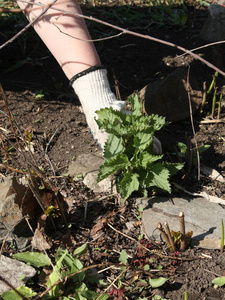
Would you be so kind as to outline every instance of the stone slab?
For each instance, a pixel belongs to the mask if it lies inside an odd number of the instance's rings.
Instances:
[[[97,178],[100,166],[103,164],[104,160],[101,154],[96,154],[91,153],[87,154],[81,154],[75,161],[70,164],[68,170],[68,174],[76,180],[81,174],[83,178],[83,183],[90,189],[96,193],[108,192],[112,194],[112,193],[116,193],[115,178],[116,177],[112,175],[98,183],[97,182]]]
[[[186,232],[193,231],[192,241],[193,245],[197,245],[203,248],[209,248],[216,249],[220,246],[221,231],[221,219],[225,217],[225,210],[219,205],[208,201],[203,198],[178,198],[158,197],[154,197],[152,198],[141,198],[137,199],[137,205],[144,208],[142,221],[144,230],[148,237],[152,237],[157,240],[161,240],[160,234],[156,228],[159,221],[163,225],[167,221],[170,227],[170,230],[176,231],[180,231],[178,215],[181,211],[184,212],[185,218],[185,224]],[[212,243],[208,243],[210,239]]]
[[[5,256],[1,255],[0,258],[0,273],[2,277],[14,287],[16,288],[24,284],[24,281],[26,281],[31,278],[36,274],[36,270],[32,267],[27,265],[24,263],[14,259],[9,258]],[[0,294],[1,294],[11,289],[10,287],[1,281],[0,282]],[[19,279],[23,277],[23,281]]]

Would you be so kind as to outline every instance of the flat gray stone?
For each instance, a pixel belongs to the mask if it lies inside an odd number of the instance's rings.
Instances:
[[[36,274],[36,270],[32,267],[27,265],[24,263],[14,259],[9,258],[5,256],[1,255],[0,258],[0,273],[2,277],[14,287],[16,288],[22,285],[26,281],[31,278]],[[12,289],[2,281],[0,281],[0,294],[10,290]],[[20,278],[22,278],[23,277],[22,281]]]
[[[137,205],[144,208],[142,221],[145,233],[150,237],[160,240],[160,232],[156,229],[159,222],[164,226],[164,222],[168,222],[171,231],[180,231],[178,215],[181,211],[184,212],[185,218],[185,227],[186,233],[193,230],[192,244],[203,248],[212,249],[217,249],[220,247],[221,227],[221,219],[225,217],[225,210],[219,205],[208,201],[202,198],[173,198],[169,199],[168,197],[155,197],[151,198],[141,198],[137,199]]]
[[[91,153],[87,154],[83,154],[79,156],[78,157],[75,161],[70,164],[68,170],[68,174],[76,180],[77,180],[80,175],[82,175],[83,179],[83,183],[90,189],[96,193],[107,192],[112,193],[116,193],[115,178],[114,176],[110,176],[107,178],[98,183],[97,182],[97,178],[99,169],[102,164],[103,164],[104,160],[101,154],[96,154]]]

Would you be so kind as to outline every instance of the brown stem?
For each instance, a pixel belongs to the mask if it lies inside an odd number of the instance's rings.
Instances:
[[[164,226],[165,225],[166,232],[169,240],[169,243],[171,247],[173,252],[176,252],[176,249],[173,238],[172,237],[168,223],[169,222],[165,222]]]
[[[157,224],[157,228],[160,232],[160,234],[161,234],[164,241],[168,246],[170,243],[169,239],[165,231],[164,230],[164,229],[161,223],[160,222]]]
[[[180,251],[185,251],[186,247],[185,234],[185,225],[184,216],[184,212],[180,212],[179,215],[180,232],[182,235],[180,245]]]
[[[198,172],[197,176],[199,181],[200,181],[200,157],[198,147],[198,143],[197,143],[195,127],[194,128],[193,114],[191,101],[190,90],[190,86],[189,77],[190,67],[188,68],[187,79],[187,90],[189,103],[190,117],[192,128],[193,136],[195,144],[196,149],[197,161]]]
[[[206,104],[206,99],[207,93],[206,82],[203,82],[203,93],[202,102],[200,108],[200,113],[202,113],[204,108]]]
[[[190,136],[186,138],[187,148],[187,173],[190,174],[192,167],[192,163],[193,153],[191,147],[191,138]]]

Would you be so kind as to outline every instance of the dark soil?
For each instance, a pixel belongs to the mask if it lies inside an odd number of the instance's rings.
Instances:
[[[80,108],[77,100],[64,75],[52,56],[33,31],[29,29],[26,33],[1,50],[1,82],[11,114],[17,125],[16,130],[18,136],[25,136],[23,132],[33,130],[33,145],[36,165],[43,170],[45,176],[50,177],[68,199],[70,207],[69,220],[73,224],[71,232],[78,245],[102,232],[104,234],[91,243],[86,259],[86,265],[107,261],[118,262],[118,253],[123,249],[131,255],[132,265],[137,257],[137,244],[109,228],[103,220],[110,221],[116,229],[137,239],[141,231],[140,224],[128,231],[126,224],[131,221],[137,222],[135,205],[130,202],[124,210],[115,204],[115,199],[111,196],[102,201],[89,204],[88,221],[84,219],[84,206],[87,201],[106,195],[96,195],[79,184],[61,175],[67,173],[68,165],[82,153],[99,152],[100,148],[93,139]],[[180,65],[179,59],[169,65],[166,63],[181,53],[176,49],[158,43],[128,35],[123,35],[117,38],[95,43],[103,64],[108,67],[110,81],[114,90],[113,74],[118,82],[121,98],[124,99],[133,92],[140,89],[150,82],[164,78]],[[183,299],[185,290],[188,292],[188,300],[201,299],[225,299],[224,287],[216,289],[209,285],[215,277],[224,275],[225,270],[224,255],[216,250],[189,249],[173,259],[159,257],[155,252],[171,255],[168,249],[159,249],[152,243],[149,248],[153,254],[145,253],[144,257],[154,257],[153,269],[160,264],[163,268],[157,273],[139,272],[140,278],[162,276],[170,278],[165,287],[155,292],[173,300]],[[198,36],[209,12],[204,8],[188,7],[187,13],[188,19],[185,27],[172,25],[160,26],[150,22],[149,8],[135,6],[133,7],[108,7],[84,8],[85,13],[140,33],[149,35],[192,49],[205,44]],[[197,113],[194,117],[196,137],[199,146],[207,144],[212,146],[201,155],[201,163],[216,170],[225,176],[225,132],[224,123],[199,124],[201,120],[211,113],[212,94],[207,98],[208,104],[201,115]],[[0,127],[3,128],[1,153],[2,161],[0,172],[5,175],[12,173],[13,169],[22,170],[27,167],[19,152],[9,148],[17,143],[11,129],[10,121],[6,113],[5,104],[1,99],[0,104],[1,114]],[[192,123],[188,119],[180,122],[172,123],[160,132],[157,137],[161,140],[164,154],[169,153],[176,160],[172,154],[177,142],[186,142],[189,136],[194,146]],[[199,182],[196,177],[196,168],[192,168],[183,181],[179,178],[179,183],[192,192],[205,190],[210,194],[225,199],[225,186],[202,176]],[[6,19],[2,17],[0,41],[5,42],[27,23],[23,17],[16,15]],[[190,76],[195,77],[201,91],[204,81],[209,88],[214,71],[197,60],[193,60],[190,64]],[[213,46],[196,52],[216,65],[218,61],[217,53],[225,54],[223,46]],[[113,30],[100,25],[88,23],[93,39],[113,34]],[[126,299],[135,299],[139,297],[151,297],[151,292],[131,292]],[[108,270],[103,274],[113,281],[119,273],[115,271]],[[218,94],[224,83],[222,76],[218,76],[217,83]],[[219,119],[224,121],[225,113],[223,105]],[[135,11],[140,16],[129,20]],[[101,248],[102,252],[96,254],[95,247]],[[99,231],[93,226],[101,223]],[[221,60],[218,67],[222,69]],[[8,149],[8,155],[3,151]],[[110,250],[115,255],[109,255]],[[3,168],[8,164],[10,168]],[[131,279],[127,278],[127,285]],[[118,15],[114,14],[117,8]]]

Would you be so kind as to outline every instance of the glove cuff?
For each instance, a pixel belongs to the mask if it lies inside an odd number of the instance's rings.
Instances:
[[[106,67],[102,65],[98,65],[100,66],[93,66],[75,75],[71,78],[69,83],[70,85],[71,87],[75,81],[79,78],[88,74],[94,71],[102,69],[106,69]]]

